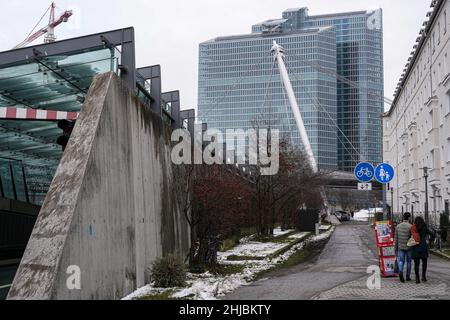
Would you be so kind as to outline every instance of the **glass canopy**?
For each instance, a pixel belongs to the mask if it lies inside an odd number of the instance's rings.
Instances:
[[[43,58],[35,59],[28,63],[0,68],[0,107],[28,108],[46,110],[72,112],[79,112],[94,76],[109,71],[117,72],[119,61],[118,49],[105,48],[69,55],[47,56]],[[0,196],[41,205],[63,153],[61,147],[55,142],[62,133],[55,121],[9,120],[0,118]]]
[[[109,49],[102,49],[73,55],[48,57],[36,60],[31,63],[5,68],[0,68],[0,107],[7,107],[12,106],[61,111],[79,111],[84,98],[92,81],[93,77],[97,74],[112,71],[116,71],[117,63],[114,52]]]

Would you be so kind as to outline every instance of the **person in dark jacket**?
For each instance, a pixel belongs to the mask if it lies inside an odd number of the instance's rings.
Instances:
[[[412,247],[411,257],[414,261],[415,272],[416,278],[416,283],[420,284],[420,278],[419,274],[420,262],[422,262],[422,282],[426,282],[427,280],[426,274],[429,255],[428,245],[427,240],[433,241],[434,234],[430,230],[426,224],[423,218],[419,216],[415,220],[414,226],[411,231],[414,238],[418,245]]]
[[[65,151],[67,145],[75,125],[75,121],[70,121],[63,119],[65,120],[60,120],[58,123],[58,128],[59,128],[63,131],[63,135],[59,137],[58,138],[56,142],[57,144],[62,146],[62,151]]]

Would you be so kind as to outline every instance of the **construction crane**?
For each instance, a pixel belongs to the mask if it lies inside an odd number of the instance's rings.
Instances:
[[[61,24],[68,21],[68,19],[73,15],[73,11],[67,10],[57,19],[55,19],[55,14],[56,4],[53,2],[30,33],[25,40],[12,49],[16,49],[24,47],[31,43],[45,34],[44,42],[47,43],[55,42],[56,40],[55,32],[55,28]],[[49,12],[49,21],[48,25],[33,33],[34,31],[44,18],[47,14]]]

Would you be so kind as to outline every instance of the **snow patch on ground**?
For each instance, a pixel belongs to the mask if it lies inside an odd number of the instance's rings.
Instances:
[[[277,243],[267,242],[269,243],[253,242],[252,241],[245,244],[241,244],[230,250],[225,252],[218,252],[218,260],[219,262],[227,260],[228,256],[252,257],[258,258],[259,257],[264,257],[272,254],[286,246],[286,243]]]
[[[289,239],[293,239],[297,240],[305,238],[311,234],[307,232],[303,232],[301,233],[297,233],[288,237]]]
[[[150,295],[160,294],[170,290],[174,290],[173,288],[169,289],[155,288],[151,285],[148,285],[141,288],[140,288],[126,297],[121,300],[133,300]]]
[[[135,292],[123,299],[130,300],[171,290],[176,291],[171,297],[177,299],[188,298],[196,300],[215,300],[220,297],[233,291],[240,287],[249,285],[261,271],[266,271],[287,260],[297,251],[303,249],[307,243],[320,241],[329,238],[332,234],[335,228],[330,228],[327,232],[296,244],[283,254],[273,259],[266,258],[262,260],[246,261],[225,261],[226,257],[232,254],[239,255],[239,254],[259,257],[262,251],[269,255],[289,244],[282,244],[250,242],[239,246],[227,252],[223,252],[219,253],[219,261],[223,264],[241,264],[245,266],[243,272],[227,276],[217,276],[208,272],[203,274],[188,274],[188,287],[183,289],[162,289],[154,288],[150,285],[139,289]],[[295,240],[307,237],[310,233],[299,233],[288,237]]]
[[[329,225],[322,225],[319,227],[319,231],[326,231],[331,230],[329,229],[333,226]]]
[[[370,217],[374,217],[376,212],[383,212],[383,209],[381,208],[372,208],[368,210],[362,210],[358,212],[356,212],[354,216],[354,220],[357,221],[368,222],[369,218]]]
[[[283,232],[281,228],[277,228],[275,229],[274,229],[273,233],[274,237],[281,237],[285,235],[295,231],[296,230],[284,230]]]

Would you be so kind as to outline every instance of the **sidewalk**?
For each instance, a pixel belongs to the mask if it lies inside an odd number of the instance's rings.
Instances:
[[[430,252],[431,254],[435,254],[434,255],[443,259],[445,259],[450,261],[450,255],[447,254],[443,252],[433,249],[431,249]]]
[[[414,282],[402,283],[396,278],[382,278],[381,283],[381,289],[368,290],[367,283],[368,276],[337,287],[328,291],[324,292],[313,298],[313,300],[447,300],[450,296],[450,288],[446,283],[430,277],[429,282],[418,285]]]

